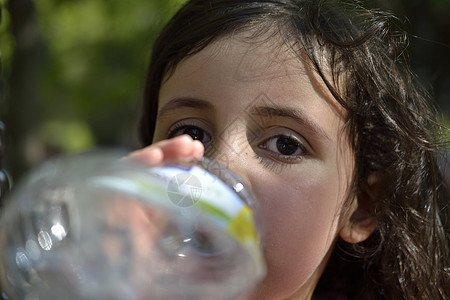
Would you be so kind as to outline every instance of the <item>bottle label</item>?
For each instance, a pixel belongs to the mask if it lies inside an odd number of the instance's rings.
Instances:
[[[263,260],[260,248],[260,242],[252,210],[235,192],[243,188],[242,183],[237,183],[231,188],[214,175],[204,169],[194,165],[195,166],[168,166],[147,168],[144,172],[128,171],[129,173],[121,173],[117,176],[113,175],[98,176],[94,178],[94,183],[137,196],[141,198],[145,195],[144,201],[155,202],[170,209],[178,209],[185,216],[196,218],[200,214],[213,222],[216,226],[225,231],[243,246],[249,253],[257,265],[263,265]]]

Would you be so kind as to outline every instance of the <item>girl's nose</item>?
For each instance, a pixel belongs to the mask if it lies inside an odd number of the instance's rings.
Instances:
[[[221,172],[227,169],[230,170],[240,177],[244,182],[247,185],[251,188],[251,181],[253,168],[252,167],[251,153],[252,149],[248,142],[236,143],[236,141],[232,142],[222,139],[207,149],[205,153],[205,156],[211,159],[211,166],[208,166],[219,174]]]

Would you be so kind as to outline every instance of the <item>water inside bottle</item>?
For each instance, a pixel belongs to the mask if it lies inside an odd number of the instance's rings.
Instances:
[[[261,252],[260,233],[253,217],[253,210],[235,192],[243,189],[242,183],[236,181],[230,184],[241,184],[235,190],[202,167],[192,166],[166,166],[151,168],[117,159],[117,155],[107,156],[90,155],[50,162],[31,174],[12,196],[0,219],[0,281],[11,299],[28,300],[104,300],[171,300],[200,300],[205,299],[231,300],[252,289],[266,272]]]

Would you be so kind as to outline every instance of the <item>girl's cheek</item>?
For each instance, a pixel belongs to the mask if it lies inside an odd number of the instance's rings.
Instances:
[[[284,176],[269,174],[260,176],[258,182],[252,182],[252,186],[260,202],[266,224],[268,234],[275,230],[294,236],[315,237],[318,232],[325,232],[328,236],[329,230],[333,231],[333,226],[338,220],[340,208],[339,189],[338,183],[327,177],[328,173],[317,168],[312,172],[304,172],[290,176]],[[290,238],[288,236],[279,238]]]
[[[335,182],[323,183],[327,181],[326,174],[318,169],[315,174],[308,172],[294,176],[261,176],[259,182],[251,182],[255,192],[260,200],[266,229],[265,249],[264,249],[269,271],[268,282],[275,287],[282,286],[288,290],[298,288],[310,277],[321,263],[333,242],[336,235],[338,202]]]

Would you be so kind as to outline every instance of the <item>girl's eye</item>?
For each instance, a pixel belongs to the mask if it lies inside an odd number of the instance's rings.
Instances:
[[[288,137],[281,136],[276,139],[275,142],[277,150],[283,155],[288,155],[286,156],[292,155],[297,153],[300,147],[299,144],[295,141]],[[269,142],[273,143],[274,138]]]
[[[204,131],[204,130],[197,126],[193,125],[182,125],[177,127],[170,130],[167,138],[171,138],[185,134],[187,134],[191,136],[194,140],[198,140],[202,142],[204,144],[206,144],[211,141],[211,136]]]
[[[267,139],[258,145],[260,148],[271,152],[272,155],[275,155],[281,158],[292,159],[303,157],[307,154],[307,151],[303,144],[299,140],[294,137],[285,135],[277,135]]]

